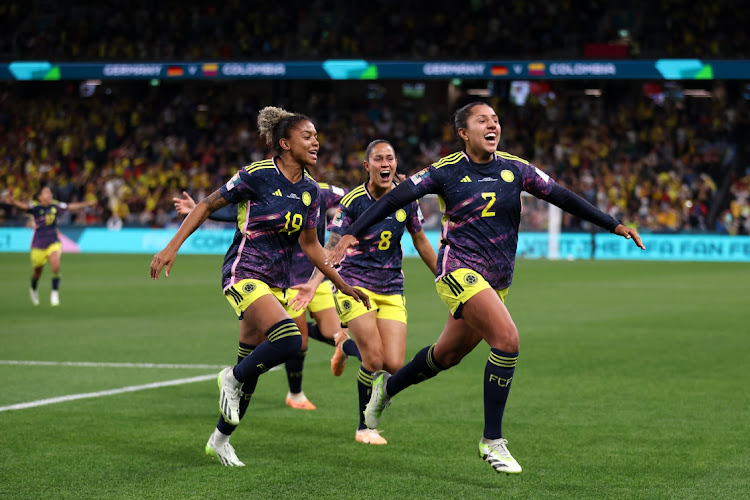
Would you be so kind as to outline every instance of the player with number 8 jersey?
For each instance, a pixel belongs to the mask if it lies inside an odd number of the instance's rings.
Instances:
[[[367,233],[361,237],[359,245],[350,249],[341,265],[339,273],[351,286],[359,286],[375,293],[383,295],[402,294],[404,281],[402,266],[403,251],[401,245],[401,239],[405,230],[412,234],[422,231],[421,211],[415,201],[403,208],[399,209],[382,221],[370,227]],[[344,234],[346,230],[360,215],[376,201],[370,193],[366,183],[354,189],[343,198],[329,227],[331,233]]]
[[[436,262],[435,253],[422,228],[420,209],[415,200],[398,208],[368,229],[361,237],[359,245],[349,249],[339,269],[339,274],[350,284],[368,295],[373,306],[371,311],[338,291],[334,295],[337,311],[342,324],[348,326],[359,350],[362,362],[357,375],[359,406],[359,423],[354,440],[367,444],[381,445],[387,443],[377,429],[369,429],[365,426],[363,413],[371,391],[373,372],[383,369],[393,372],[403,366],[406,345],[407,321],[403,284],[401,239],[406,230],[411,235],[415,248],[429,269],[434,273]],[[329,225],[330,235],[326,248],[332,248],[350,226],[375,203],[394,189],[394,180],[398,163],[394,149],[388,141],[380,139],[371,142],[366,149],[364,163],[369,180],[343,197],[335,216]],[[321,276],[316,272],[299,296],[308,296],[316,288]]]

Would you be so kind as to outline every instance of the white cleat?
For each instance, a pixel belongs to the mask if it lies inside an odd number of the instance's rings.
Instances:
[[[60,305],[59,295],[59,291],[53,290],[50,297],[50,302],[51,306],[55,307]]]
[[[219,409],[226,422],[234,426],[238,426],[240,422],[239,405],[241,394],[241,390],[242,383],[236,380],[234,376],[232,367],[227,367],[220,372],[217,377],[217,381],[220,393]]]
[[[33,289],[30,289],[30,297],[32,304],[32,305],[37,306],[40,304],[38,291]]]
[[[370,429],[376,429],[382,416],[383,411],[391,404],[391,399],[385,389],[386,383],[391,376],[388,372],[381,370],[373,374],[373,383],[371,391],[371,398],[364,411],[364,423]]]
[[[497,473],[518,474],[522,473],[522,468],[509,452],[507,448],[507,440],[503,438],[493,440],[489,440],[481,437],[478,448],[480,458],[489,463]]]
[[[206,455],[216,459],[224,466],[237,467],[244,467],[245,465],[237,456],[233,447],[228,441],[220,444],[215,441],[213,434],[212,434],[207,443],[205,449]]]

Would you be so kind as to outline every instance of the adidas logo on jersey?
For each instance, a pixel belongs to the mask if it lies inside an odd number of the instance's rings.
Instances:
[[[460,182],[462,183],[467,182],[472,182],[469,176],[468,175],[463,178],[462,178]]]
[[[282,190],[278,189],[272,193],[275,196],[281,197],[283,196],[281,191]]]

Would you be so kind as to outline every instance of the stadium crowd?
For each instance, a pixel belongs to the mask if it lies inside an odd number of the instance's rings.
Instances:
[[[59,94],[41,98],[33,92],[28,96],[6,88],[0,108],[0,203],[9,196],[28,200],[42,184],[49,184],[60,202],[99,200],[98,208],[63,216],[60,223],[95,225],[107,224],[162,227],[180,222],[170,200],[185,189],[198,199],[216,189],[242,165],[270,155],[255,128],[256,107],[243,93],[211,95],[212,89],[181,86],[151,88],[142,83],[138,89],[107,96],[101,88],[93,97],[80,97],[77,88],[62,86]],[[517,106],[498,95],[490,99],[504,126],[500,149],[529,160],[609,214],[647,231],[716,231],[747,235],[750,212],[748,172],[734,170],[727,196],[717,196],[722,181],[735,164],[738,141],[749,125],[746,101],[723,101],[719,99],[686,99],[659,103],[638,92],[609,99],[578,96],[541,100],[532,95],[526,106]],[[399,152],[401,173],[413,173],[456,149],[449,126],[449,106],[430,100],[407,99],[385,92],[375,99],[328,90],[309,93],[306,102],[291,104],[315,119],[322,147],[314,176],[317,180],[351,188],[360,183],[365,145],[375,138],[388,138]],[[6,224],[22,224],[25,218],[5,203],[0,213]],[[524,216],[524,229],[545,229],[542,211]],[[440,224],[436,204],[422,203],[429,228]],[[587,230],[581,221],[566,216],[564,227],[571,230]],[[708,222],[715,203],[721,204],[714,226]]]
[[[685,8],[679,0],[593,2],[580,0],[541,3],[512,0],[499,6],[490,0],[471,0],[464,9],[453,4],[383,1],[378,4],[332,0],[317,0],[299,4],[292,10],[284,3],[266,3],[261,10],[255,3],[232,0],[225,2],[200,2],[127,0],[116,2],[78,2],[71,0],[37,0],[30,5],[14,0],[0,6],[0,26],[4,34],[0,41],[0,56],[10,59],[69,61],[92,60],[176,60],[376,58],[385,59],[516,58],[577,58],[585,56],[588,44],[627,46],[626,55],[638,57],[671,57],[736,58],[747,57],[750,46],[745,28],[749,13],[732,0],[717,0]],[[508,19],[524,19],[524,23],[507,23]]]

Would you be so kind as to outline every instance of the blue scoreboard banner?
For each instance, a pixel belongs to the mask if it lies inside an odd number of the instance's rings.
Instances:
[[[83,80],[91,79],[110,80],[126,80],[159,79],[171,80],[236,79],[312,79],[316,80],[441,79],[612,79],[681,80],[750,79],[750,61],[682,59],[660,59],[656,60],[582,60],[560,61],[534,60],[450,61],[401,62],[395,61],[337,60],[310,62],[268,61],[201,62],[139,62],[105,63],[92,62],[70,63],[43,61],[16,61],[0,64],[0,80],[30,81]]]
[[[750,262],[750,236],[659,234],[643,234],[646,251],[638,249],[632,241],[604,233],[598,233],[593,236],[583,233],[561,233],[559,240],[559,258],[564,259],[588,259],[593,258],[603,260],[710,261],[717,262]],[[103,228],[62,227],[63,253],[153,254],[163,249],[175,233],[177,229],[124,229],[113,232]],[[183,254],[213,254],[223,255],[233,241],[234,229],[200,229],[189,237],[179,251]],[[519,258],[548,258],[548,233],[520,233],[517,253]],[[0,252],[29,252],[32,230],[27,228],[0,228]],[[402,243],[405,255],[411,257],[419,256],[410,238],[403,238]],[[427,236],[436,249],[441,235],[438,231],[426,231]]]

